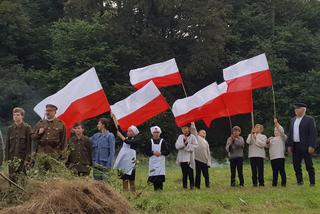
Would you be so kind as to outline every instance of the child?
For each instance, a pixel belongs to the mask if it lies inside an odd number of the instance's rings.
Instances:
[[[178,151],[178,153],[176,163],[180,165],[181,167],[183,178],[182,177],[183,184],[183,188],[187,190],[187,180],[189,176],[190,188],[191,189],[195,188],[194,187],[194,175],[193,171],[195,167],[194,151],[198,144],[196,137],[192,134],[191,135],[190,129],[191,125],[190,124],[182,126],[181,128],[182,134],[179,136],[175,144],[175,146]]]
[[[135,192],[135,176],[136,154],[136,150],[141,141],[138,135],[139,131],[137,127],[133,125],[128,128],[127,133],[127,137],[125,137],[119,130],[117,134],[119,138],[123,141],[123,145],[117,157],[114,165],[114,169],[118,169],[119,170],[123,173],[120,178],[123,180],[123,191],[126,192],[129,190],[129,182],[130,184],[130,190],[131,192]]]
[[[149,182],[153,183],[155,191],[159,191],[163,190],[163,182],[165,182],[165,156],[169,155],[169,150],[166,141],[162,138],[160,138],[161,132],[161,131],[160,127],[156,126],[150,128],[152,136],[151,140],[147,143],[146,148],[146,155],[149,156],[149,175],[148,182]]]
[[[240,136],[241,132],[241,128],[238,126],[234,126],[232,129],[232,133],[230,137],[227,140],[226,149],[228,153],[230,163],[231,181],[231,186],[234,187],[236,182],[235,181],[236,170],[237,168],[240,185],[240,186],[244,186],[243,167],[243,157],[244,141],[243,137]]]
[[[283,127],[279,124],[277,119],[274,119],[275,128],[274,129],[274,133],[275,137],[271,137],[268,139],[267,144],[269,147],[269,152],[273,173],[273,177],[272,186],[277,186],[278,180],[278,173],[280,173],[281,177],[281,186],[285,187],[286,185],[285,161],[285,144],[287,137],[284,132],[284,131]]]
[[[72,131],[74,134],[70,139],[68,145],[68,158],[66,164],[69,168],[75,172],[78,176],[88,176],[90,173],[90,168],[92,165],[92,148],[91,143],[89,138],[82,133],[84,133],[84,129],[82,124],[78,122],[73,125]]]
[[[195,163],[196,167],[195,186],[196,188],[200,189],[201,179],[201,172],[203,175],[205,180],[205,184],[208,189],[210,186],[209,176],[209,172],[208,172],[211,165],[211,156],[209,144],[206,139],[206,131],[201,129],[198,133],[194,123],[192,123],[191,126],[191,133],[196,136],[198,142],[198,146],[195,149]]]
[[[264,135],[262,133],[264,129],[263,125],[259,124],[256,124],[249,135],[246,142],[249,144],[249,156],[252,173],[252,183],[255,188],[258,184],[258,180],[259,182],[259,186],[264,186],[264,160],[266,156],[265,155],[265,150],[267,139],[268,138]]]
[[[92,147],[93,155],[92,153],[93,163],[93,176],[95,180],[103,180],[105,179],[107,174],[107,170],[112,168],[113,160],[114,162],[115,150],[115,138],[114,134],[109,131],[110,121],[108,118],[100,118],[97,125],[99,132],[93,135],[90,139],[92,143]]]
[[[24,122],[25,111],[21,108],[15,107],[12,112],[13,123],[8,129],[6,141],[5,152],[5,161],[13,161],[9,165],[9,176],[12,181],[17,182],[21,175],[26,173],[26,167],[29,163],[31,158],[31,126]],[[15,164],[15,160],[18,162]]]

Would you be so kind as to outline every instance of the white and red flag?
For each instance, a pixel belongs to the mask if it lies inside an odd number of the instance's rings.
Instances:
[[[272,79],[271,74],[265,53],[239,62],[227,68],[223,69],[223,76],[228,85],[228,92],[235,92],[240,91],[253,90],[259,88],[270,86],[272,85]]]
[[[167,61],[155,64],[154,64],[144,67],[131,70],[130,71],[129,75],[131,84],[137,89],[141,88],[145,85],[152,80],[154,83],[158,88],[173,85],[177,85],[182,83],[182,79],[179,72],[175,59],[174,58]]]
[[[185,98],[176,100],[173,105],[172,110],[175,118],[176,124],[180,127],[184,125],[194,121],[201,120],[206,117],[212,116],[225,111],[225,105],[221,96],[221,95],[227,91],[220,91],[216,82],[215,82],[202,89],[193,95]]]
[[[103,89],[99,80],[96,72],[94,68],[92,68],[87,71],[70,82],[63,88],[56,93],[46,98],[39,103],[34,107],[34,111],[42,118],[45,114],[45,108],[47,104],[52,104],[58,107],[56,117],[62,120],[65,124],[67,129],[68,134],[75,122],[82,121],[99,115],[106,112],[110,111],[110,106]]]
[[[165,99],[162,95],[159,90],[151,80],[150,82],[140,89],[129,96],[125,99],[118,102],[111,106],[111,111],[115,116],[122,130],[127,130],[132,124],[137,126],[141,124],[151,118],[167,110],[169,106]]]
[[[219,83],[218,87],[221,92],[220,99],[223,99],[222,100],[224,104],[224,108],[218,108],[213,105],[208,105],[204,106],[201,110],[205,112],[209,112],[203,119],[204,123],[209,127],[210,127],[213,120],[218,118],[231,116],[241,114],[251,113],[253,110],[253,105],[252,90],[243,91],[235,92],[227,92],[228,90],[228,86],[226,82],[224,82],[220,84]]]

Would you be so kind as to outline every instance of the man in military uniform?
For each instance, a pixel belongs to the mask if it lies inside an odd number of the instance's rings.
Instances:
[[[45,119],[39,121],[35,126],[33,130],[32,136],[33,140],[37,143],[37,147],[35,152],[47,154],[56,159],[61,160],[65,158],[66,136],[66,128],[63,122],[56,117],[56,113],[58,108],[52,104],[47,104],[46,106]]]
[[[5,161],[10,161],[9,166],[9,176],[12,181],[17,181],[18,175],[25,172],[25,167],[30,160],[31,148],[31,126],[24,122],[24,118],[25,112],[22,108],[17,107],[13,109],[13,123],[8,129],[6,141],[5,152]]]

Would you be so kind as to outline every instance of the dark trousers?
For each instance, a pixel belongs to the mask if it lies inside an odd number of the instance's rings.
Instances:
[[[239,180],[240,187],[244,185],[243,168],[243,158],[241,157],[237,157],[239,158],[235,158],[228,160],[230,161],[230,165],[231,181],[231,186],[235,186],[235,183],[236,171],[237,169]]]
[[[314,185],[315,183],[315,173],[313,165],[312,156],[308,153],[308,149],[306,148],[299,148],[295,147],[293,151],[293,163],[296,177],[298,185],[303,183],[303,179],[301,166],[302,160],[304,160],[307,172],[308,172],[309,176],[309,181],[311,185]]]
[[[190,187],[192,190],[194,186],[194,176],[193,169],[190,167],[188,162],[182,162],[180,163],[183,177],[182,179],[183,183],[183,188],[187,189],[187,181],[189,177]]]
[[[195,185],[195,187],[200,188],[201,180],[201,172],[203,175],[205,180],[205,184],[207,188],[208,187],[210,186],[209,179],[209,175],[208,171],[209,167],[207,164],[200,161],[195,160],[196,168]]]
[[[153,183],[154,189],[154,191],[158,191],[163,190],[163,181],[156,181]]]
[[[283,158],[277,158],[279,159],[275,159],[271,160],[271,163],[273,174],[272,186],[277,186],[278,180],[278,175],[280,172],[281,180],[281,184],[282,186],[286,186],[286,180],[285,163],[285,159]]]
[[[252,180],[253,186],[257,186],[259,180],[259,186],[264,186],[264,159],[260,157],[251,157],[250,160],[251,169],[252,173]]]

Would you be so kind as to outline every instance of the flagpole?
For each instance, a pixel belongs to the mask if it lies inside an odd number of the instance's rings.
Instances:
[[[185,95],[187,98],[187,95],[185,87],[183,82],[183,80],[181,84]]]
[[[277,118],[276,104],[275,93],[274,87],[272,83],[272,89],[273,103],[274,114],[274,118]]]
[[[117,120],[115,115],[110,111],[110,115],[113,120],[114,123],[117,130],[118,131],[119,131],[119,127],[118,129],[119,124]]]
[[[231,117],[229,111],[230,110],[226,107],[228,114],[229,123],[230,127],[231,135],[232,133],[232,126],[233,128]]]
[[[251,115],[251,119],[252,127],[253,129],[255,125],[254,116],[254,112],[252,110]]]

